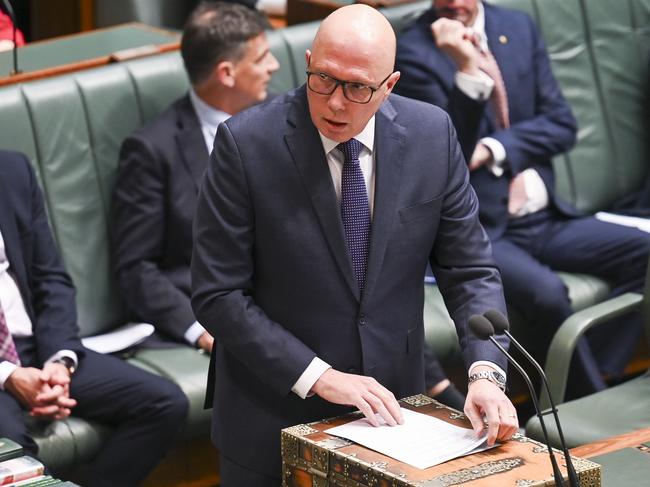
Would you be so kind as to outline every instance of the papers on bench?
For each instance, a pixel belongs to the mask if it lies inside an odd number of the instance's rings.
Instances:
[[[326,430],[328,434],[339,436],[353,441],[373,450],[420,469],[425,469],[452,459],[488,449],[485,431],[481,437],[476,437],[472,429],[468,429],[454,425],[433,417],[402,408],[404,424],[390,427],[377,415],[378,420],[382,426],[374,427],[364,418]]]
[[[599,212],[594,216],[598,219],[602,221],[619,224],[621,225],[634,227],[646,232],[650,233],[650,219],[616,214],[604,212]]]
[[[81,338],[82,344],[87,348],[99,353],[108,354],[125,350],[130,347],[139,344],[154,332],[154,326],[147,323],[129,323],[117,329],[107,333],[90,337]]]

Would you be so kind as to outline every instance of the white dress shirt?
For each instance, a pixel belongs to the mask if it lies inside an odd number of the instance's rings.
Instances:
[[[512,216],[517,217],[532,213],[548,206],[548,192],[544,183],[535,169],[526,169],[522,174],[527,196],[527,201],[517,214]],[[490,95],[495,84],[488,75],[482,72],[477,77],[465,73],[457,72],[455,76],[455,81],[459,89],[469,97],[476,100],[486,100]],[[484,137],[479,142],[485,145],[492,154],[492,161],[487,167],[496,177],[501,177],[504,172],[504,166],[507,156],[505,148],[497,139],[490,137]],[[484,51],[488,50],[488,41],[485,29],[485,15],[483,5],[478,1],[478,12],[474,23],[471,27],[479,40],[480,48]]]
[[[0,232],[0,304],[4,313],[8,328],[13,337],[29,337],[33,335],[33,327],[25,307],[21,293],[17,285],[9,271],[10,265],[6,255],[5,245],[1,230]],[[3,360],[0,364],[0,389],[4,389],[4,384],[7,379],[16,368],[16,364]],[[47,360],[46,363],[51,362],[65,356],[71,358],[76,366],[78,360],[75,352],[68,350],[61,350]]]
[[[375,191],[375,173],[376,163],[374,155],[375,125],[374,115],[363,130],[355,138],[364,145],[359,156],[359,164],[364,177],[369,204],[371,219],[373,214]],[[344,161],[343,153],[335,149],[339,143],[329,139],[319,132],[332,179],[337,198],[340,202],[342,172]],[[304,399],[310,395],[311,388],[324,372],[332,367],[316,356],[294,384],[291,390],[300,397]],[[488,365],[500,372],[505,376],[505,372],[499,367],[491,362],[480,361],[473,363],[469,369],[471,374],[473,368],[479,365]]]
[[[191,103],[200,123],[202,132],[208,153],[212,152],[214,141],[219,124],[230,118],[230,115],[207,104],[195,93],[193,89],[190,89],[189,94]],[[205,331],[204,327],[196,320],[187,330],[184,335],[185,340],[192,345],[196,345],[197,341]]]

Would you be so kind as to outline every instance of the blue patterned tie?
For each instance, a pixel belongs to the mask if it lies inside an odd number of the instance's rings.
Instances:
[[[356,279],[361,293],[364,289],[369,251],[371,221],[369,203],[363,174],[360,167],[359,155],[363,146],[357,139],[352,139],[340,144],[336,147],[343,153],[345,159],[342,172],[341,193],[341,213],[343,225]]]

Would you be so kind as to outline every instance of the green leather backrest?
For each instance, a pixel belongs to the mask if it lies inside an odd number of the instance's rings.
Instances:
[[[77,289],[77,304],[82,335],[94,334],[114,327],[124,322],[126,317],[114,287],[109,259],[108,240],[108,215],[120,144],[125,137],[167,106],[174,99],[187,90],[188,83],[177,52],[154,57],[0,89],[0,147],[24,151],[34,164],[44,191],[50,219],[55,237]]]
[[[558,191],[581,210],[592,212],[607,207],[615,200],[640,188],[645,178],[650,160],[650,148],[644,133],[648,128],[647,95],[650,76],[648,69],[650,46],[650,0],[489,0],[492,3],[525,11],[535,19],[547,44],[553,70],[578,121],[578,142],[574,149],[554,161],[557,178]]]

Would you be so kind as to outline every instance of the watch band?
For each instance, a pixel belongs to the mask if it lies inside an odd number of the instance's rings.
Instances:
[[[53,363],[58,363],[64,365],[68,371],[71,377],[74,373],[75,373],[76,369],[74,361],[69,357],[65,356],[61,356],[63,357],[58,358],[55,360],[53,360]]]
[[[504,393],[506,388],[506,383],[505,378],[499,373],[495,371],[481,371],[474,373],[470,374],[468,384],[471,384],[476,381],[481,379],[485,379],[490,381],[499,387]]]

